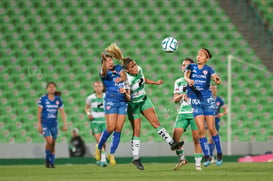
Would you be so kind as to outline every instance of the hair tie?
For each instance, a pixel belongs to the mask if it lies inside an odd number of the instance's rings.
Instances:
[[[205,53],[208,58],[210,58],[210,56],[208,52],[204,49],[201,49],[201,51]]]

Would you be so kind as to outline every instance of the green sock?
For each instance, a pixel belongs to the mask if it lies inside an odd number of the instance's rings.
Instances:
[[[184,150],[182,149],[180,150],[176,150],[177,157],[178,155],[179,157],[184,154]]]

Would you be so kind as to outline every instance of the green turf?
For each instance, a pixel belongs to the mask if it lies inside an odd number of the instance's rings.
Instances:
[[[199,181],[232,181],[236,180],[241,181],[268,181],[273,180],[273,163],[242,163],[228,162],[230,163],[225,163],[220,167],[213,165],[211,165],[201,171],[195,171],[193,163],[183,166],[180,170],[176,171],[172,170],[175,164],[167,163],[151,163],[145,164],[145,170],[141,171],[136,169],[132,164],[121,164],[114,166],[109,166],[105,168],[102,168],[95,165],[57,165],[57,168],[53,169],[48,169],[41,165],[29,166],[19,165],[21,166],[0,166],[0,181],[45,181],[43,180],[51,181],[78,181],[89,180],[103,181],[105,180],[110,181],[121,180],[132,181],[136,180],[141,181],[163,180]]]

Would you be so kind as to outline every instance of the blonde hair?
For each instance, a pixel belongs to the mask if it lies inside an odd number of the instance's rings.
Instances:
[[[124,58],[121,50],[117,45],[116,43],[112,43],[112,44],[105,49],[105,50],[107,53],[108,54],[114,58],[118,60],[124,61],[123,60]]]

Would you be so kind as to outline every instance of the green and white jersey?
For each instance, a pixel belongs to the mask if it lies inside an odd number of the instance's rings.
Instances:
[[[86,101],[86,105],[90,105],[90,113],[94,118],[95,119],[91,121],[94,123],[105,123],[105,119],[104,106],[104,101],[105,93],[103,93],[103,97],[101,98],[97,98],[95,93],[94,93],[87,97]]]
[[[182,98],[180,102],[180,108],[178,112],[180,114],[189,114],[189,116],[193,117],[192,112],[193,114],[193,110],[191,106],[190,99],[189,97],[188,100],[186,100]],[[186,92],[187,82],[183,79],[185,78],[180,78],[176,80],[174,86],[174,94],[186,94]]]
[[[142,68],[139,65],[138,67],[138,74],[136,75],[135,76],[128,73],[127,74],[127,83],[131,92],[131,99],[130,103],[138,103],[142,101],[143,101],[146,96],[146,93],[144,89],[145,87],[145,79]]]

